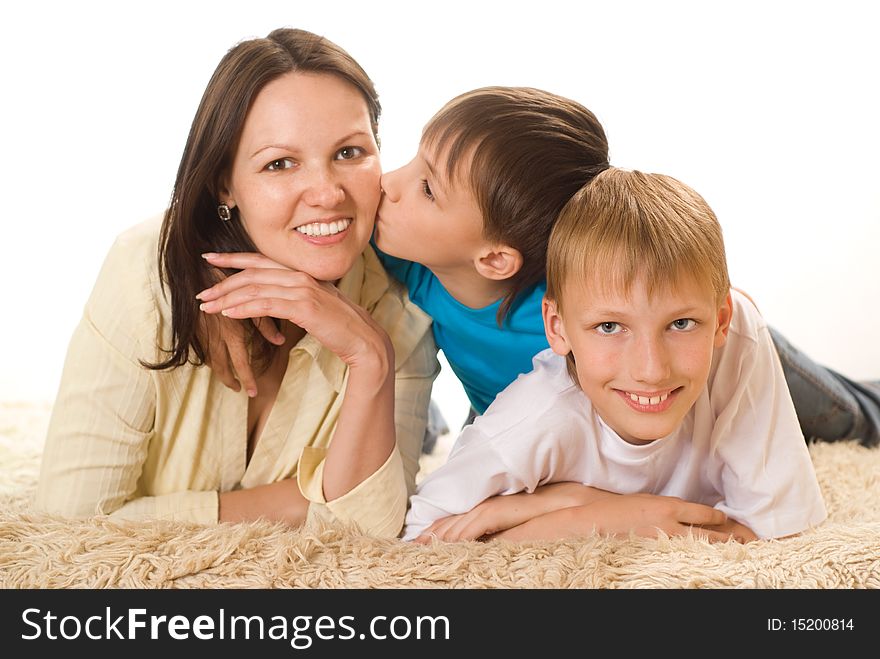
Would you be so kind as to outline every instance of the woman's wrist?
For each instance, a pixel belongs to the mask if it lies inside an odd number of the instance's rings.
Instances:
[[[394,351],[389,336],[383,332],[364,341],[363,347],[348,360],[348,365],[351,371],[350,378],[369,379],[381,384],[394,375]]]

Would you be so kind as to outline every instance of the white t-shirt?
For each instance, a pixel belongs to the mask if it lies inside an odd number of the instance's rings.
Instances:
[[[726,343],[715,351],[707,385],[679,428],[669,436],[644,445],[628,444],[603,422],[589,400],[568,375],[565,359],[546,349],[533,359],[534,371],[518,377],[473,424],[463,430],[445,464],[426,477],[412,498],[403,539],[412,540],[436,519],[469,511],[490,496],[534,491],[538,486],[568,480],[618,493],[654,493],[713,506],[752,529],[760,538],[779,537],[800,532],[825,520],[826,511],[810,457],[770,335],[760,314],[745,297],[733,290],[733,316]]]

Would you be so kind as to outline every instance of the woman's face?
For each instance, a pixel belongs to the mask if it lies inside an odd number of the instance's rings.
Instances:
[[[370,239],[380,195],[380,161],[366,102],[354,86],[331,74],[288,73],[266,85],[257,96],[246,118],[231,168],[221,188],[221,200],[238,210],[240,220],[259,251],[275,261],[324,281],[337,281],[348,271]]]

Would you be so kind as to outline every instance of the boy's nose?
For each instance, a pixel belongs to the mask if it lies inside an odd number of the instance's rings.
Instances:
[[[380,185],[383,193],[390,201],[397,202],[399,199],[398,173],[400,169],[382,173],[380,180]]]
[[[630,374],[636,381],[654,385],[664,383],[670,377],[670,368],[668,351],[662,340],[650,338],[642,338],[636,342],[636,348],[631,356],[630,363]]]

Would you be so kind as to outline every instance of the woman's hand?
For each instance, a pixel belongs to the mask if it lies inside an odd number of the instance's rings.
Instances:
[[[248,253],[205,254],[204,257],[212,266],[242,270],[196,295],[202,302],[200,309],[208,314],[220,314],[231,319],[259,318],[268,317],[286,319],[308,332],[352,368],[367,364],[373,365],[378,360],[385,364],[393,352],[387,335],[365,310],[348,300],[333,285],[317,281],[307,274],[289,269],[260,254]]]
[[[292,270],[260,254],[248,253],[204,254],[211,266],[242,270],[196,295],[202,302],[200,309],[206,313],[238,320],[248,318],[283,318],[310,334],[348,366],[348,382],[332,439],[324,460],[322,486],[324,499],[329,502],[345,495],[376,472],[396,449],[394,417],[394,350],[388,334],[366,311],[343,296],[335,286],[317,281],[305,273]]]
[[[256,378],[250,363],[250,353],[247,347],[245,321],[237,320],[220,315],[204,313],[201,317],[202,331],[206,352],[206,362],[223,384],[237,393],[243,385],[249,397],[254,398],[258,392]],[[257,318],[252,321],[262,336],[277,347],[284,343],[285,339],[270,318]]]

